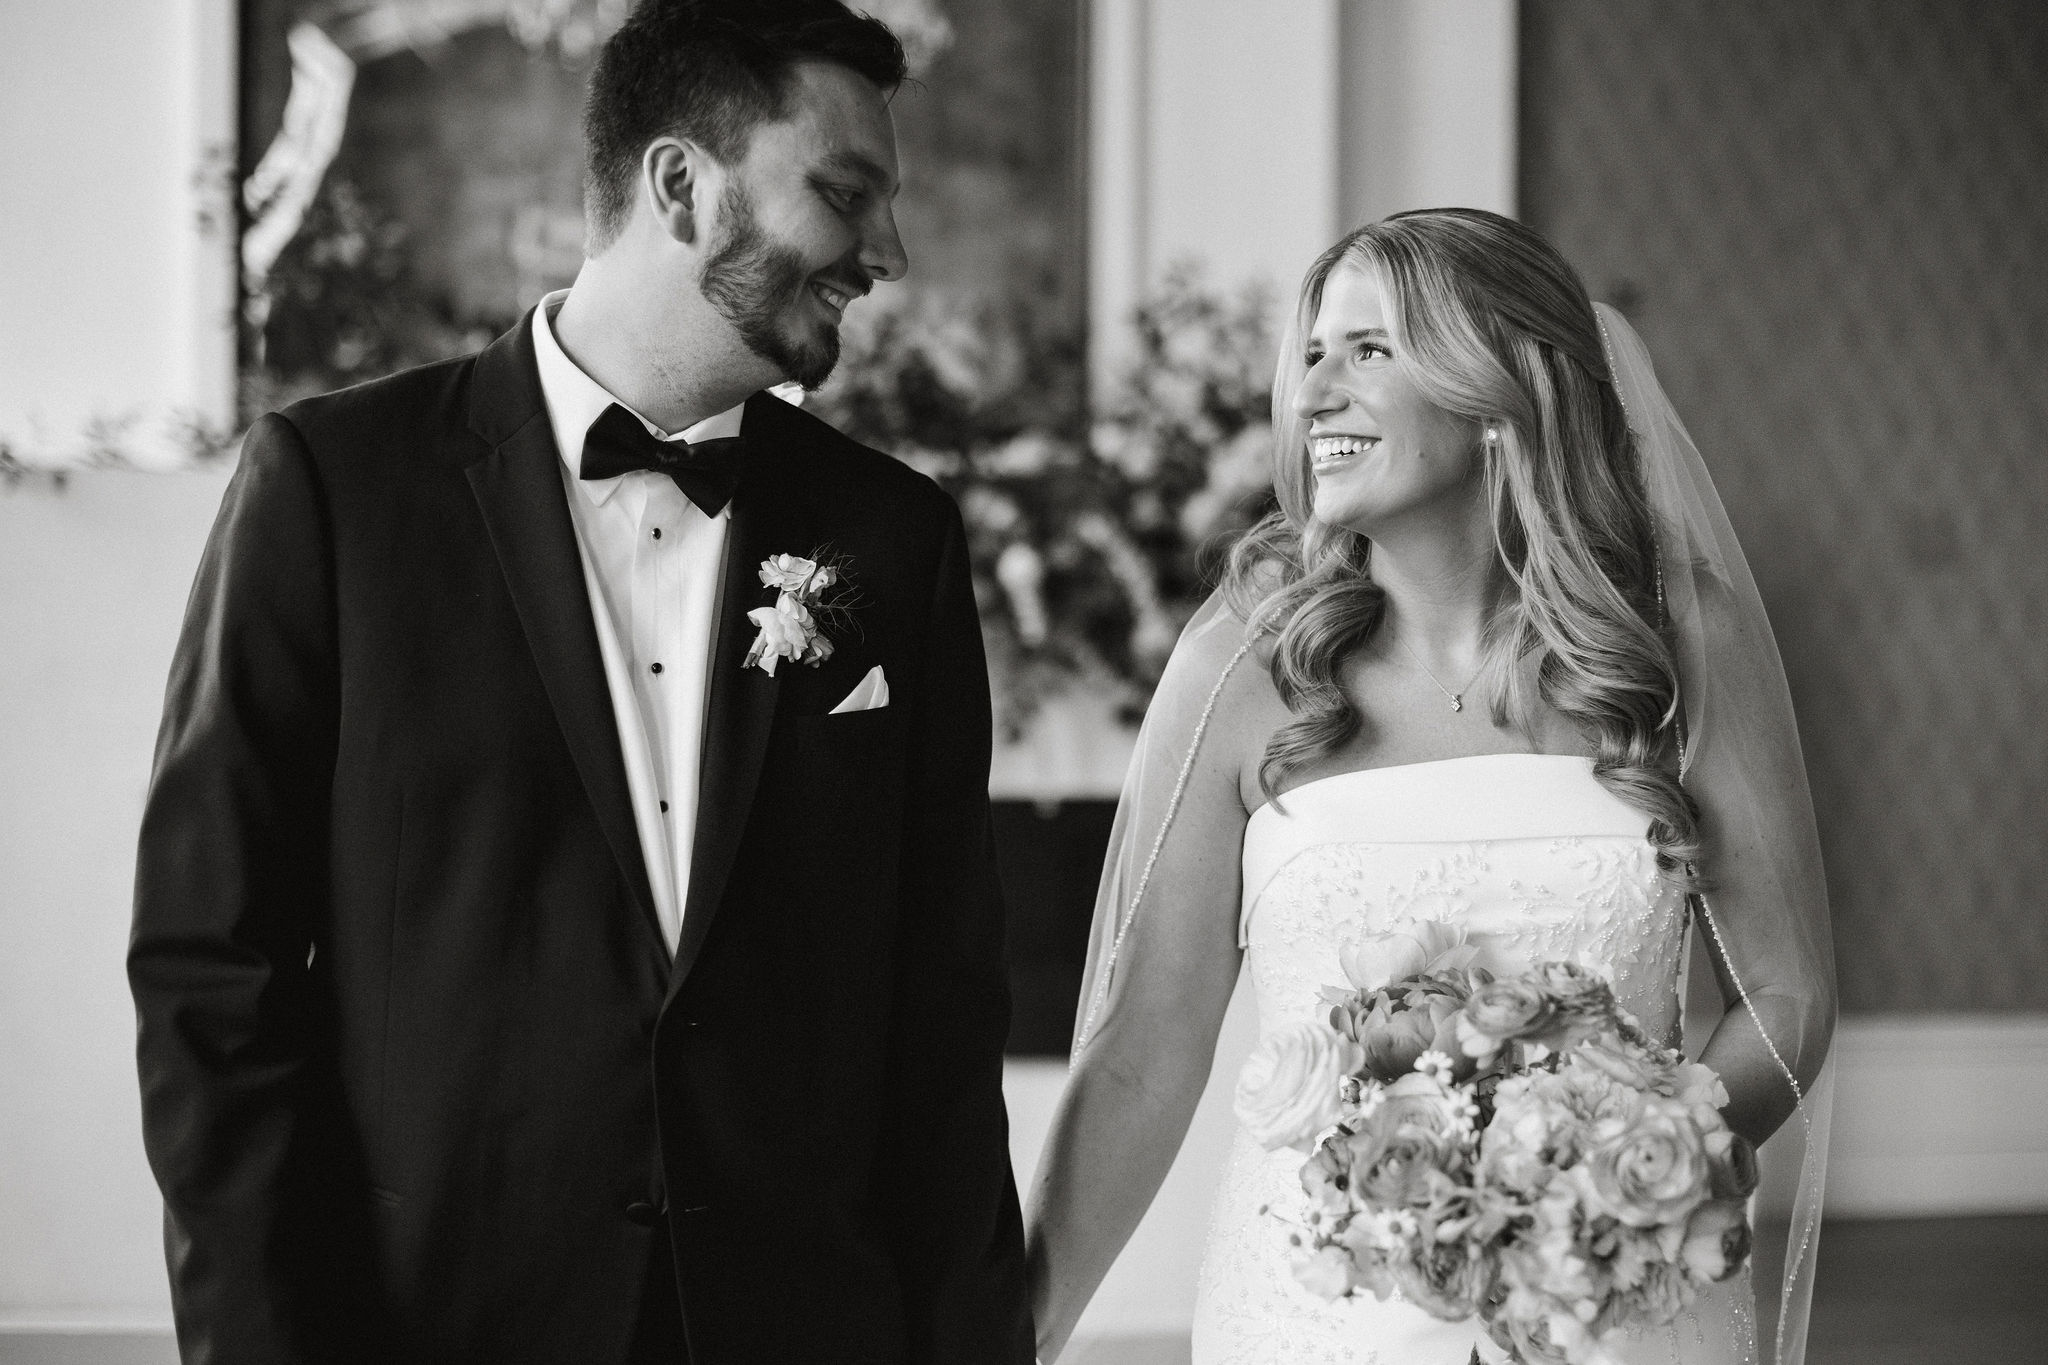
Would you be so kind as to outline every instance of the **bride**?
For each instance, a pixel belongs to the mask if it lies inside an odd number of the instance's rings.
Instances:
[[[1616,1353],[1630,1363],[1796,1362],[1802,1354],[1827,1107],[1819,1075],[1836,1011],[1825,889],[1789,697],[1761,603],[1708,478],[1625,321],[1592,305],[1572,268],[1532,230],[1494,214],[1452,208],[1399,215],[1356,230],[1310,268],[1275,384],[1277,512],[1236,547],[1222,588],[1185,631],[1154,700],[1123,795],[1102,883],[1071,1071],[1030,1202],[1027,1231],[1041,1356],[1052,1361],[1167,1174],[1208,1076],[1219,1026],[1244,962],[1265,1037],[1326,1013],[1317,990],[1344,982],[1338,954],[1365,936],[1442,923],[1465,933],[1497,973],[1565,957],[1599,969],[1651,1035],[1678,1042],[1681,947],[1697,915],[1729,1010],[1696,1055],[1724,1078],[1734,1130],[1804,1157],[1779,1316],[1760,1333],[1749,1273],[1716,1285],[1671,1326],[1630,1332]],[[1242,1123],[1214,1202],[1194,1317],[1194,1365],[1455,1365],[1503,1358],[1477,1322],[1444,1323],[1397,1296],[1323,1301],[1294,1281],[1288,1219],[1301,1219],[1300,1151],[1266,1151]]]

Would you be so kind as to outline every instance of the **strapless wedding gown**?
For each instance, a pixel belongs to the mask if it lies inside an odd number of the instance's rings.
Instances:
[[[1434,920],[1465,929],[1495,971],[1514,971],[1545,959],[1573,959],[1608,973],[1619,999],[1654,1036],[1677,1041],[1684,900],[1659,879],[1645,818],[1596,783],[1588,759],[1567,756],[1489,755],[1362,771],[1310,782],[1254,813],[1244,833],[1241,931],[1262,1035],[1320,1016],[1319,989],[1343,983],[1337,951],[1354,937]],[[1214,1206],[1193,1325],[1193,1365],[1467,1365],[1475,1344],[1487,1362],[1504,1359],[1476,1320],[1446,1324],[1396,1296],[1383,1303],[1366,1294],[1330,1304],[1298,1286],[1291,1273],[1290,1226],[1303,1218],[1299,1152],[1267,1153],[1240,1128]],[[1753,1290],[1747,1271],[1713,1288],[1673,1325],[1634,1335],[1617,1354],[1632,1365],[1750,1365],[1758,1359]]]

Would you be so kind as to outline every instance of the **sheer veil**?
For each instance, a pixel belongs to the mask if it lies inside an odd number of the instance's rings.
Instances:
[[[1764,606],[1705,464],[1659,385],[1641,339],[1614,309],[1596,305],[1612,377],[1637,442],[1659,545],[1660,591],[1677,649],[1682,713],[1681,781],[1702,807],[1705,892],[1692,903],[1738,1005],[1722,1026],[1753,1029],[1771,1066],[1796,1097],[1795,1112],[1765,1146],[1766,1197],[1793,1185],[1782,1279],[1759,1294],[1760,1345],[1773,1365],[1802,1365],[1816,1258],[1832,1092],[1832,1067],[1825,1066],[1834,1022],[1832,939],[1819,845],[1788,685]],[[1174,952],[1159,924],[1188,893],[1173,874],[1197,836],[1175,823],[1204,798],[1205,738],[1233,723],[1231,700],[1260,672],[1243,622],[1214,597],[1188,625],[1149,710],[1120,799],[1098,894],[1074,1040],[1075,1059],[1113,1022],[1122,981],[1117,968],[1142,952]],[[1286,402],[1301,372],[1293,339],[1282,351],[1275,387],[1276,432],[1284,450],[1299,435]],[[1766,1215],[1784,1214],[1782,1192]]]
[[[1596,304],[1611,374],[1636,439],[1659,542],[1661,592],[1678,654],[1683,722],[1682,782],[1700,804],[1707,852],[1703,894],[1694,903],[1752,1023],[1797,1099],[1796,1112],[1765,1147],[1778,1189],[1797,1171],[1776,1320],[1765,1333],[1777,1365],[1802,1365],[1813,1284],[1834,1076],[1826,1062],[1834,1021],[1832,936],[1819,844],[1790,695],[1779,652],[1750,570],[1706,466],[1660,385],[1643,342],[1618,311]],[[1819,997],[1772,992],[1767,984],[1789,976],[1827,984]]]

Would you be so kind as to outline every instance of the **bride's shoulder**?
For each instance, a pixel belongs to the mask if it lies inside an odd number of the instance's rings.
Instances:
[[[1183,629],[1156,689],[1150,710],[1153,716],[1183,730],[1199,723],[1226,743],[1231,735],[1271,729],[1271,713],[1284,710],[1269,674],[1273,636],[1254,627],[1220,590],[1203,603]]]
[[[1213,682],[1228,672],[1234,679],[1238,671],[1262,672],[1270,657],[1270,639],[1255,629],[1224,592],[1218,589],[1199,606],[1182,629],[1161,678],[1159,688],[1178,690],[1198,685],[1204,677]]]

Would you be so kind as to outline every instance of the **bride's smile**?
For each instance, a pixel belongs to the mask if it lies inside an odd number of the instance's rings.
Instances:
[[[1320,435],[1312,437],[1310,444],[1313,466],[1318,474],[1330,472],[1349,463],[1350,457],[1369,453],[1379,446],[1380,438],[1376,436]]]

